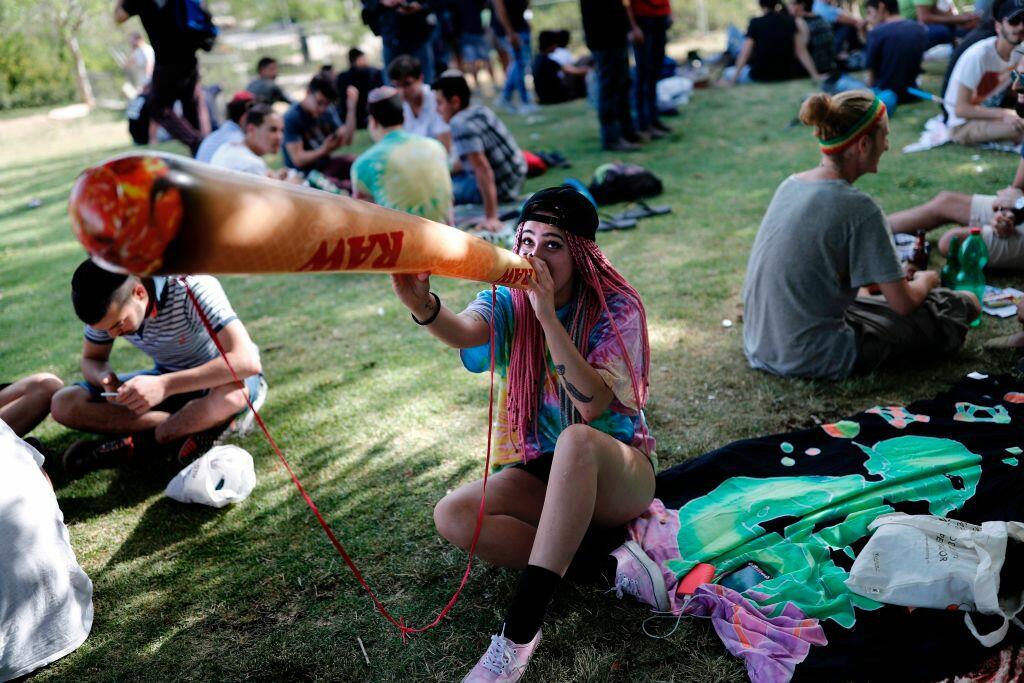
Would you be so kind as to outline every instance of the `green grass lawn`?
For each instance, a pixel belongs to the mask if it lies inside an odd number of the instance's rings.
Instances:
[[[100,472],[57,489],[78,557],[94,582],[95,623],[83,647],[36,675],[39,681],[209,680],[411,681],[458,680],[484,650],[514,586],[516,573],[477,565],[450,619],[404,646],[394,629],[379,616],[325,538],[261,434],[241,443],[256,459],[258,486],[247,501],[222,510],[177,504],[161,496],[171,471]],[[431,507],[447,490],[481,475],[486,437],[487,381],[462,370],[457,356],[414,325],[382,275],[293,275],[222,278],[229,295],[261,351],[271,390],[264,412],[269,427],[316,502],[387,607],[416,626],[431,620],[457,585],[467,557],[435,536]],[[785,176],[817,164],[817,147],[808,129],[788,125],[809,85],[800,83],[699,93],[680,117],[669,120],[678,133],[630,158],[661,175],[672,215],[643,221],[636,231],[600,235],[601,246],[644,296],[649,318],[653,368],[649,414],[664,467],[741,438],[805,427],[879,404],[897,405],[934,394],[970,370],[1006,371],[1013,359],[981,351],[982,339],[1013,330],[1014,323],[987,318],[958,357],[932,366],[910,366],[840,383],[780,380],[749,369],[742,354],[739,298],[747,257],[764,208]],[[124,123],[102,112],[82,121],[0,127],[0,374],[7,379],[43,370],[77,382],[82,331],[69,302],[69,276],[85,254],[70,233],[65,201],[74,176],[86,166],[130,148]],[[684,622],[668,640],[648,639],[640,630],[645,611],[587,586],[565,585],[554,605],[529,681],[741,681],[743,665],[726,653],[706,623]],[[1018,157],[951,146],[922,154],[902,155],[898,150],[916,137],[933,104],[901,107],[880,173],[859,184],[889,212],[923,201],[941,189],[993,192],[1011,179]],[[523,148],[559,149],[575,166],[528,182],[529,191],[560,182],[567,174],[585,179],[607,156],[598,150],[596,116],[581,103],[546,108],[536,122],[506,116]],[[481,285],[439,280],[434,286],[453,308],[470,300]],[[59,450],[78,437],[47,420],[36,434]],[[138,352],[119,342],[112,361],[123,370],[146,366]]]

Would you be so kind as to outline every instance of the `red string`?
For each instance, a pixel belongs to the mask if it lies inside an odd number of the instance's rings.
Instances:
[[[491,457],[494,397],[495,348],[494,306],[496,299],[496,287],[492,283],[491,314],[489,327],[490,351],[490,380],[487,449],[482,489],[475,530],[472,538],[467,565],[458,587],[448,602],[433,621],[421,627],[406,627],[404,617],[396,619],[377,597],[308,494],[270,433],[262,418],[252,404],[251,397],[245,394],[245,400],[255,419],[300,493],[332,544],[371,599],[378,612],[399,630],[404,643],[410,634],[424,632],[438,625],[456,603],[470,575],[475,549],[481,532],[484,515],[487,483]],[[185,278],[179,278],[205,328],[228,367],[236,384],[244,389],[244,384],[235,371],[227,357],[226,353],[210,322]]]

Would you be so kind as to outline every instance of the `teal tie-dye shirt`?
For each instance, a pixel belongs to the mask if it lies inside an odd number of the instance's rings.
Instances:
[[[357,195],[371,199],[375,204],[419,216],[445,224],[449,223],[452,204],[452,187],[445,149],[438,141],[401,130],[388,133],[377,143],[357,158],[351,169],[352,188]]]
[[[506,403],[507,393],[506,379],[514,328],[514,317],[511,292],[507,287],[498,287],[495,309],[495,368],[500,385],[496,398],[496,412],[492,460],[495,470],[553,452],[562,428],[562,422],[554,367],[548,354],[548,372],[544,380],[535,433],[525,434],[523,451],[516,450],[510,434]],[[589,349],[586,359],[612,390],[614,399],[604,414],[587,424],[649,455],[656,467],[655,442],[643,421],[642,412],[637,412],[629,366],[618,340],[606,316],[602,315],[588,337]],[[634,305],[624,297],[612,296],[607,301],[610,312],[616,323],[633,365],[633,377],[642,378],[643,344],[642,318]],[[486,372],[490,366],[490,344],[461,351],[462,363],[471,372]],[[491,306],[491,290],[484,290],[467,308],[489,321]],[[559,320],[566,325],[571,309],[571,304],[556,310]]]

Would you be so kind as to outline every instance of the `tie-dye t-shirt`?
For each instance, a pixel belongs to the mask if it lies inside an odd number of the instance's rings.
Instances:
[[[537,432],[525,435],[523,451],[516,451],[510,434],[506,403],[507,393],[506,379],[514,328],[514,317],[511,292],[507,287],[498,287],[495,308],[495,370],[500,383],[496,396],[494,434],[493,469],[497,470],[518,462],[528,461],[552,452],[562,428],[562,422],[554,367],[548,354],[548,372],[544,380],[542,398],[538,408]],[[602,315],[589,335],[589,351],[586,359],[612,390],[614,397],[607,411],[588,425],[638,449],[649,456],[656,469],[655,442],[643,420],[643,412],[637,413],[630,371],[625,356],[606,315]],[[636,307],[622,296],[610,296],[607,301],[610,312],[616,323],[633,365],[633,373],[638,379],[642,376],[643,350],[642,320]],[[471,372],[487,372],[490,366],[490,344],[461,351],[462,363]],[[489,321],[492,295],[490,290],[485,290],[466,308]],[[559,320],[566,326],[572,308],[571,304],[556,310]]]
[[[438,141],[401,130],[388,132],[382,139],[356,159],[351,168],[351,180],[355,192],[369,197],[378,205],[416,215],[445,224],[449,223],[452,204],[452,187],[445,148]]]

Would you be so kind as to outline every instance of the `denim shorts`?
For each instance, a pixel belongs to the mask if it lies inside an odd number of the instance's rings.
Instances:
[[[463,34],[459,39],[459,48],[461,59],[465,62],[487,61],[490,57],[490,47],[484,35],[482,34]]]
[[[205,396],[209,390],[202,390],[169,396],[160,404],[152,409],[172,413],[177,412],[189,401]],[[171,372],[168,370],[155,367],[147,370],[139,370],[127,373],[117,373],[118,380],[122,383],[133,377],[142,375],[157,376]],[[250,401],[255,402],[259,393],[261,375],[257,373],[242,380],[249,392]],[[102,395],[103,389],[95,386],[85,380],[75,384],[89,391],[91,402],[102,402],[106,399]]]

